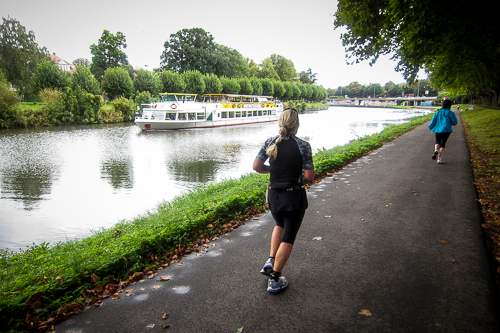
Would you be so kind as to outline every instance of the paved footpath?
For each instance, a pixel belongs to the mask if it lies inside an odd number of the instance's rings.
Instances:
[[[258,273],[267,258],[273,222],[272,217],[267,213],[211,243],[206,254],[187,256],[179,263],[162,270],[157,278],[134,285],[131,296],[105,300],[101,307],[87,310],[57,325],[56,332],[236,332],[242,328],[244,332],[500,332],[499,308],[482,232],[469,158],[461,120],[449,140],[442,165],[431,159],[434,137],[425,124],[404,135],[311,187],[309,194],[310,205],[290,259],[283,273],[290,282],[289,288],[278,294],[266,293],[267,278]],[[164,282],[158,280],[163,275],[171,275],[171,280]],[[372,316],[358,314],[367,309]],[[166,312],[169,319],[161,319]],[[170,328],[162,329],[168,323]]]

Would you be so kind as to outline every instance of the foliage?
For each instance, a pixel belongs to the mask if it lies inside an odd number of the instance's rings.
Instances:
[[[128,73],[124,68],[117,67],[109,68],[105,71],[101,86],[103,90],[108,96],[112,100],[119,96],[129,97],[132,93],[133,89],[133,83]]]
[[[33,93],[37,94],[44,89],[48,88],[55,89],[61,89],[71,86],[71,80],[68,75],[62,72],[56,64],[49,60],[42,62],[38,64],[34,73],[31,79],[31,89]]]
[[[127,47],[125,36],[121,32],[117,32],[115,36],[107,30],[104,30],[97,44],[93,44],[90,46],[91,54],[93,55],[90,70],[97,80],[101,81],[107,69],[114,67],[127,66],[128,64],[127,56],[121,49]]]
[[[140,104],[147,104],[153,102],[153,99],[151,95],[148,91],[143,91],[145,92],[141,92],[136,95],[134,100],[136,105],[138,105],[142,115],[142,112],[143,108],[148,107],[150,106],[142,105]]]
[[[75,89],[79,87],[91,94],[98,95],[103,94],[99,83],[91,73],[90,68],[82,65],[76,65],[76,71],[72,75],[72,88]]]
[[[62,94],[60,90],[51,88],[44,88],[39,94],[41,99],[44,104],[39,110],[32,110],[28,117],[28,121],[30,126],[44,126],[54,124],[61,124],[62,122],[64,107],[65,106],[62,100]],[[69,113],[69,121],[73,121],[72,110],[67,110],[67,113]],[[66,88],[70,90],[72,89]]]
[[[406,79],[412,83],[421,67],[425,67],[435,87],[439,89],[447,89],[453,92],[464,91],[470,95],[476,96],[493,105],[498,103],[500,91],[500,33],[500,21],[497,16],[500,9],[500,2],[497,1],[487,5],[479,5],[474,2],[463,0],[455,1],[411,0],[403,2],[396,0],[379,1],[375,0],[360,1],[356,0],[340,0],[336,14],[335,27],[347,27],[347,32],[342,35],[342,41],[348,53],[347,58],[354,61],[371,59],[373,64],[380,55],[393,54],[393,59],[399,60],[397,70],[403,72]],[[464,47],[464,42],[473,40],[475,44]]]
[[[0,82],[0,128],[7,128],[11,127],[20,111],[20,105],[19,107],[20,98],[16,92],[9,89],[8,85],[4,82]]]
[[[214,74],[209,74],[204,76],[205,88],[205,93],[208,94],[217,94],[222,92],[222,84],[218,76]]]
[[[128,99],[124,97],[119,97],[121,98],[115,99],[112,103],[113,109],[121,118],[122,119],[118,121],[132,121],[134,118],[135,110],[136,106],[132,99]]]
[[[299,79],[302,83],[307,84],[315,84],[317,80],[316,75],[318,74],[316,73],[313,74],[311,68],[309,68],[307,69],[309,70],[300,72],[300,77]]]
[[[24,325],[31,323],[29,319],[37,315],[42,323],[50,317],[55,323],[64,319],[57,314],[63,307],[63,302],[76,302],[75,307],[79,308],[86,304],[81,297],[96,285],[103,289],[99,280],[106,278],[128,280],[129,273],[145,271],[145,267],[164,267],[179,260],[182,255],[194,251],[214,236],[231,231],[245,220],[265,209],[265,192],[270,176],[254,173],[240,178],[194,189],[171,201],[161,204],[156,211],[129,221],[123,221],[108,229],[103,229],[89,237],[78,240],[57,243],[51,247],[46,243],[34,245],[18,253],[0,250],[0,293],[10,295],[0,299],[0,329],[5,330],[12,317],[16,323]],[[353,141],[345,146],[319,152],[313,157],[316,173],[322,175],[345,166],[353,160],[382,145],[385,140],[390,140],[431,118],[428,116],[408,124],[390,126],[381,133]],[[45,296],[41,299],[34,297],[39,291]],[[34,305],[33,299],[41,301]],[[97,297],[88,302],[97,302]]]
[[[186,84],[184,78],[184,76],[174,72],[165,70],[160,73],[160,80],[163,86],[162,92],[179,93],[183,93],[186,88]]]
[[[247,77],[245,77],[237,80],[237,81],[240,86],[240,94],[249,95],[251,95],[253,92],[253,87],[250,81]]]
[[[84,58],[78,58],[73,61],[73,64],[77,66],[90,67],[91,63],[88,59]]]
[[[136,75],[133,81],[134,91],[138,92],[142,92],[146,91],[150,93],[150,94],[154,96],[158,95],[162,87],[162,83],[159,77],[155,74],[149,71],[143,69],[139,69],[136,73]]]
[[[186,83],[186,93],[195,93],[199,95],[203,94],[205,92],[205,88],[204,75],[200,72],[197,70],[191,70],[183,73],[184,80]]]
[[[474,110],[468,110],[469,105],[463,105],[465,111],[461,115],[471,159],[474,178],[474,184],[476,187],[481,211],[484,221],[483,227],[485,234],[484,238],[489,249],[492,254],[492,265],[495,269],[496,273],[497,287],[500,287],[500,185],[500,111],[497,109],[487,108],[474,105]]]
[[[261,64],[259,66],[259,74],[258,74],[260,78],[267,78],[273,80],[280,80],[280,78],[275,69],[272,61],[271,58],[265,58]]]
[[[236,50],[216,43],[216,52],[213,54],[214,58],[215,66],[214,73],[219,76],[224,76],[238,78],[246,77],[249,75],[250,71],[243,56]]]
[[[259,68],[256,63],[252,60],[248,58],[245,58],[245,62],[246,66],[248,69],[248,76],[252,78],[255,77],[259,77]]]
[[[282,97],[285,93],[286,92],[285,89],[283,82],[275,80],[272,80],[272,81],[274,92],[273,96],[278,99]]]
[[[270,58],[272,65],[280,80],[285,82],[288,81],[292,81],[297,75],[294,65],[292,61],[280,55],[272,54]]]
[[[29,83],[32,74],[39,63],[47,59],[47,55],[48,51],[44,48],[40,48],[36,42],[33,31],[26,32],[26,28],[19,23],[16,19],[8,17],[7,19],[3,18],[3,22],[0,26],[0,68],[8,81],[15,87],[20,90],[21,95],[25,93],[26,87]]]
[[[282,97],[282,99],[286,101],[291,99],[295,96],[293,96],[294,91],[292,87],[294,85],[292,82],[286,81],[288,82],[283,82],[284,88],[285,88],[285,92]]]
[[[253,77],[249,79],[252,86],[253,94],[256,95],[263,95],[263,87],[261,82],[262,81],[255,77]]]
[[[236,94],[240,93],[241,88],[239,84],[236,79],[232,78],[222,77],[220,79],[222,86],[222,92],[228,94]]]
[[[193,28],[191,29],[183,29],[174,34],[171,34],[169,38],[164,44],[165,49],[160,57],[161,61],[162,69],[166,70],[170,70],[181,73],[188,71],[196,70],[204,74],[215,73],[215,64],[213,56],[216,52],[216,47],[211,34],[200,28]]]
[[[260,80],[262,87],[262,95],[267,96],[274,96],[274,85],[272,81],[270,79],[266,78],[265,78],[260,79]]]

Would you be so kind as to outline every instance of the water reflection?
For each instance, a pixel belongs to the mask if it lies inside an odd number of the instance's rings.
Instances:
[[[133,218],[156,208],[161,201],[170,200],[196,186],[239,177],[244,174],[252,172],[252,163],[264,140],[278,133],[277,122],[261,124],[219,128],[143,133],[134,124],[97,125],[0,131],[0,248],[16,249],[33,243],[49,242],[53,244],[59,241],[87,236],[94,230],[110,227],[120,220]],[[298,136],[310,142],[314,152],[344,144],[353,139],[378,132],[388,125],[402,122],[415,114],[390,110],[354,108],[335,108],[328,110],[301,114]]]

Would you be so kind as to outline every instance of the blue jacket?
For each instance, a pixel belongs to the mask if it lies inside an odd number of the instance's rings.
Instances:
[[[457,119],[455,113],[448,109],[441,109],[437,111],[433,117],[431,122],[428,126],[430,130],[436,133],[452,133],[452,124],[453,126],[457,125]]]

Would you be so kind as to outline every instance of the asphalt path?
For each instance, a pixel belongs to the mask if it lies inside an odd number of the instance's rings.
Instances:
[[[309,191],[309,206],[290,259],[283,272],[291,285],[279,294],[267,293],[267,278],[259,273],[268,255],[271,234],[274,222],[268,212],[210,243],[204,253],[185,256],[180,262],[161,270],[156,278],[135,284],[129,297],[122,293],[119,299],[106,299],[102,306],[88,309],[56,326],[56,332],[245,332],[500,332],[498,300],[482,232],[481,221],[463,128],[460,120],[450,138],[441,165],[431,159],[434,137],[425,123],[311,187]],[[162,282],[159,276],[171,276],[170,280]],[[166,312],[169,318],[161,319]]]

